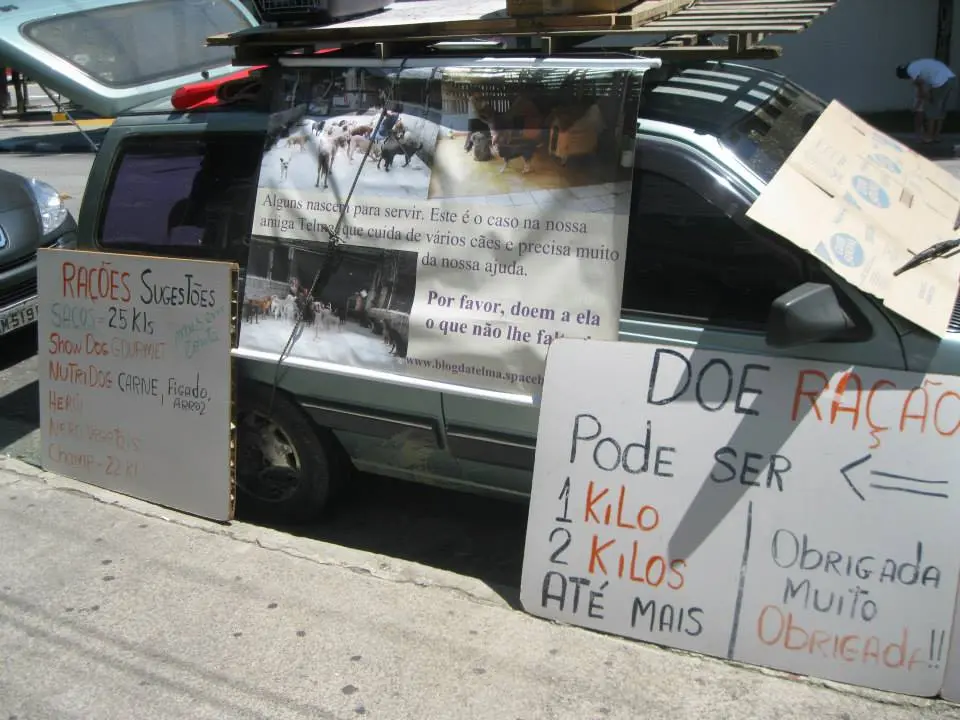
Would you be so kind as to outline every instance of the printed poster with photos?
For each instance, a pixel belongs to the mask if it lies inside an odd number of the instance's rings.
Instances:
[[[279,356],[299,329],[287,356],[320,366],[345,365],[509,392],[540,394],[548,345],[558,337],[617,339],[630,205],[636,124],[641,78],[637,71],[588,68],[434,68],[402,70],[321,67],[290,70],[278,92],[262,163],[246,284],[240,348]],[[324,267],[330,232],[340,222],[341,260],[327,282],[314,286],[318,271]]]

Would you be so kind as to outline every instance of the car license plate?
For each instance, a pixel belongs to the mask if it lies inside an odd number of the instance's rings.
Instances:
[[[12,332],[30,325],[37,321],[38,313],[38,298],[31,298],[0,312],[0,336]]]

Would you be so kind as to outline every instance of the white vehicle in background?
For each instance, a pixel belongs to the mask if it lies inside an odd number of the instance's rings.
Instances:
[[[108,118],[159,98],[168,102],[173,90],[185,84],[199,82],[235,72],[230,49],[206,47],[207,36],[256,26],[259,22],[239,0],[30,0],[4,6],[0,16],[0,55],[7,66],[14,67],[39,84],[70,99],[77,106]]]

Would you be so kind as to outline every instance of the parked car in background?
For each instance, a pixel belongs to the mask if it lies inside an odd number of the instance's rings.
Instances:
[[[31,0],[8,5],[0,14],[0,57],[32,80],[68,98],[78,106],[104,117],[112,117],[134,106],[158,99],[167,101],[175,87],[233,73],[231,48],[206,47],[205,40],[211,35],[242,30],[259,24],[238,0]]]
[[[62,195],[54,188],[43,181],[0,170],[0,336],[34,324],[37,319],[37,250],[42,247],[75,248],[77,243],[76,222],[64,204]]]

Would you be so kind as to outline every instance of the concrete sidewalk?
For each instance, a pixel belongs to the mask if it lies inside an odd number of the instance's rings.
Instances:
[[[0,465],[0,717],[39,720],[258,718],[471,720],[636,718],[813,718],[897,720],[960,717],[960,708],[941,702],[886,695],[747,668],[541,621],[518,611],[481,582],[394,559],[358,552],[240,523],[223,527],[51,475],[5,458]]]
[[[960,134],[944,134],[939,143],[922,144],[914,134],[894,133],[888,134],[919,154],[933,160],[960,157]]]

